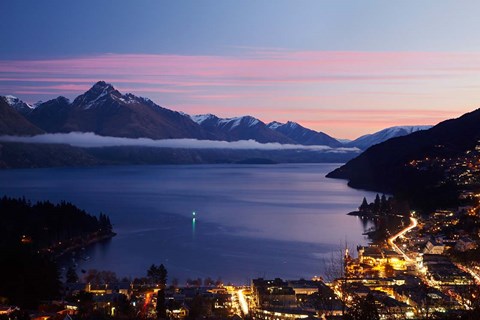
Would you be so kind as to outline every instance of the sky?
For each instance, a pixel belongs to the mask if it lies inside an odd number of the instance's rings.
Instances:
[[[265,122],[290,120],[338,138],[353,138],[394,125],[431,125],[476,109],[480,101],[480,36],[479,1],[441,1],[275,0],[180,0],[176,1],[146,0],[85,0],[79,1],[57,0],[0,0],[0,94],[12,94],[30,103],[54,98],[60,95],[72,98],[84,92],[97,81],[103,80],[113,84],[119,91],[147,97],[164,107],[192,114],[212,113],[222,117],[251,115]]]

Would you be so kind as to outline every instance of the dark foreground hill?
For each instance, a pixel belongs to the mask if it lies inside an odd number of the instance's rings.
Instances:
[[[412,161],[433,158],[455,158],[470,150],[474,149],[480,138],[480,108],[458,118],[444,121],[428,130],[415,132],[409,135],[392,139],[371,147],[357,157],[327,175],[326,177],[347,179],[352,187],[391,193],[404,194],[427,192],[434,189],[438,192],[438,183],[442,177],[442,172],[434,170],[418,170],[408,164]],[[437,198],[441,198],[440,192]]]

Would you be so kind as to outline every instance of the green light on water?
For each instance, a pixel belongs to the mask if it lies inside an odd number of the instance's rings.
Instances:
[[[194,217],[193,216],[192,223],[192,237],[195,237],[196,221],[196,218]]]

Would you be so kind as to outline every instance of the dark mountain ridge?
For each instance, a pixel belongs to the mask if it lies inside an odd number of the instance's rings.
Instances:
[[[267,126],[271,129],[277,132],[281,133],[291,139],[296,143],[303,145],[326,145],[332,147],[341,147],[344,145],[334,138],[322,132],[319,132],[306,128],[295,122],[289,121],[284,124],[275,121],[268,124]]]
[[[328,174],[326,177],[347,179],[352,187],[391,193],[407,193],[417,191],[421,188],[435,188],[440,178],[441,172],[422,170],[414,170],[408,163],[415,160],[436,157],[449,158],[458,156],[476,146],[480,138],[480,108],[458,118],[444,121],[428,130],[415,132],[406,136],[391,139],[371,147],[357,157],[349,161],[344,165]]]

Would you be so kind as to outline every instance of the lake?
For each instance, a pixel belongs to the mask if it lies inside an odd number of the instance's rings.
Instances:
[[[145,276],[149,265],[162,263],[167,267],[169,280],[176,278],[183,284],[187,278],[220,278],[225,282],[243,284],[256,277],[309,278],[323,273],[324,261],[347,244],[351,247],[368,242],[362,234],[365,226],[359,218],[345,215],[358,207],[364,196],[373,201],[374,193],[348,188],[346,181],[324,178],[327,173],[340,165],[336,164],[280,164],[276,165],[194,165],[162,166],[113,166],[109,167],[0,170],[0,194],[16,197],[24,196],[31,200],[69,201],[93,214],[104,213],[109,215],[117,235],[112,239],[88,248],[77,256],[78,269],[112,270],[122,277]]]

